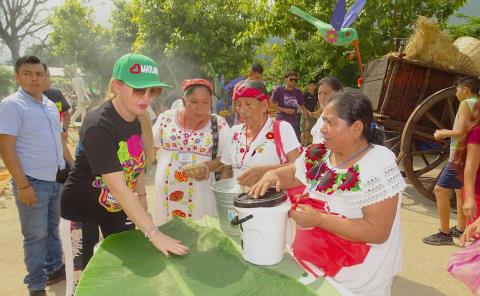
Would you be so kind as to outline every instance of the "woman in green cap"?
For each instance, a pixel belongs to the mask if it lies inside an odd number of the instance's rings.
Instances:
[[[83,268],[92,256],[94,246],[98,241],[100,227],[104,238],[112,234],[132,229],[136,226],[141,230],[154,246],[167,256],[171,253],[182,255],[188,253],[188,248],[182,245],[179,241],[159,232],[147,211],[146,193],[144,180],[145,166],[153,161],[155,156],[153,148],[151,126],[146,111],[153,98],[158,97],[164,87],[170,87],[159,80],[157,64],[150,58],[137,54],[127,54],[118,59],[114,67],[107,102],[89,112],[83,122],[80,130],[75,162],[61,194],[61,217],[67,220],[74,221],[82,236],[82,245],[79,252],[83,257]]]

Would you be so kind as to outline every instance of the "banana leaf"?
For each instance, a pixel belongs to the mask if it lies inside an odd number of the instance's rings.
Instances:
[[[193,222],[177,218],[160,227],[161,231],[175,238],[181,239],[183,243],[190,248],[189,254],[184,256],[172,256],[167,258],[157,250],[153,246],[138,230],[130,231],[109,236],[102,244],[84,271],[76,290],[76,296],[100,295],[104,296],[115,295],[253,295],[269,296],[284,295],[318,295],[311,288],[300,283],[295,279],[273,269],[256,266],[245,262],[242,258],[237,245],[228,237],[220,231],[212,227],[201,226]]]

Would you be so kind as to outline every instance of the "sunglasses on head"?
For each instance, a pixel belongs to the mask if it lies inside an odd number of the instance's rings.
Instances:
[[[162,88],[158,87],[152,87],[150,88],[132,88],[132,95],[135,97],[144,97],[147,93],[148,90],[149,92],[149,93],[152,97],[156,97],[160,96],[162,92]]]
[[[294,82],[298,82],[299,79],[297,78],[288,78],[289,81]]]

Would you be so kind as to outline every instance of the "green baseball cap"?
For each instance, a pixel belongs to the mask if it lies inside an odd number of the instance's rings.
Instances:
[[[172,87],[160,81],[158,67],[157,63],[152,59],[140,54],[130,53],[122,56],[116,62],[113,69],[113,78],[122,81],[131,88],[144,88],[155,87],[170,88]]]

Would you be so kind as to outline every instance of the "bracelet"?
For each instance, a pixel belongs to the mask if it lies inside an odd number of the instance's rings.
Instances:
[[[158,232],[158,228],[155,226],[151,227],[148,231],[145,232],[145,238],[146,236],[149,240],[150,241],[151,241],[151,237],[154,233]]]
[[[23,187],[18,187],[18,186],[16,187],[20,190],[24,190],[30,187],[31,187],[31,183],[27,183],[29,184]]]
[[[62,131],[64,132],[68,132],[68,128],[62,127]]]
[[[142,197],[146,197],[147,195],[146,191],[145,193],[141,194],[138,194],[137,192],[137,196],[138,198]]]

